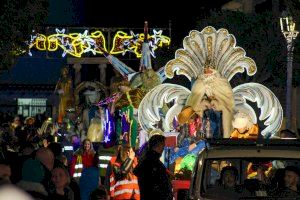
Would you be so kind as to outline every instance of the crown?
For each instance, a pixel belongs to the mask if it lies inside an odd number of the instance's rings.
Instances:
[[[204,68],[207,68],[216,69],[216,66],[214,62],[211,58],[207,58],[204,65]]]

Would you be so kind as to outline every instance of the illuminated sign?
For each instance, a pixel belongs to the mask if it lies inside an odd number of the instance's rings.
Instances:
[[[118,54],[122,53],[123,55],[127,52],[133,52],[139,59],[141,56],[141,52],[142,44],[144,40],[144,33],[138,34],[136,34],[131,31],[130,30],[130,35],[122,31],[118,31],[115,35],[113,41],[113,46],[111,50],[110,49],[110,54]],[[169,46],[170,44],[170,38],[166,36],[162,35],[162,30],[159,31],[153,30],[153,35],[148,35],[148,39],[150,48],[150,52],[153,57],[155,57],[154,52],[158,47]]]
[[[63,58],[67,53],[75,57],[81,57],[83,53],[91,52],[95,55],[98,54],[102,54],[100,47],[106,50],[105,37],[101,31],[97,31],[93,32],[89,35],[86,29],[83,34],[79,33],[75,33],[65,34],[65,29],[60,30],[56,28],[56,34],[51,35],[47,36],[40,34],[31,35],[31,40],[28,42],[29,48],[29,55],[33,55],[30,51],[33,47],[37,48],[37,49],[42,51],[46,50],[51,51],[56,51],[60,47],[63,51]]]
[[[35,48],[41,51],[55,51],[59,48],[63,50],[62,56],[64,57],[67,54],[71,55],[75,57],[82,57],[82,55],[89,52],[94,55],[98,54],[102,54],[101,48],[107,51],[106,45],[106,41],[103,32],[98,30],[90,33],[87,29],[82,33],[65,33],[65,29],[60,30],[55,28],[56,33],[48,36],[42,34],[36,33],[32,35],[30,41],[25,42],[29,45],[29,55],[32,56],[31,49]],[[126,52],[131,52],[135,54],[140,59],[141,55],[142,44],[144,40],[144,33],[136,34],[130,31],[130,35],[122,31],[118,31],[115,35],[113,39],[112,49],[109,52],[112,54],[120,54],[124,55]],[[162,30],[157,31],[153,29],[153,34],[148,36],[148,40],[151,54],[154,58],[155,56],[154,52],[157,48],[170,45],[170,38],[166,36],[162,35]]]

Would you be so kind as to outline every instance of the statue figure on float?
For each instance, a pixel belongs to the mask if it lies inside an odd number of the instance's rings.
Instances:
[[[216,30],[214,27],[209,26],[204,28],[201,32],[193,30],[183,41],[183,48],[176,51],[175,55],[175,59],[169,61],[165,67],[165,73],[168,78],[173,78],[174,74],[186,76],[191,82],[192,87],[191,90],[177,84],[170,84],[166,83],[158,85],[145,95],[139,107],[138,117],[141,127],[148,133],[158,128],[158,125],[164,117],[164,132],[176,130],[173,124],[174,119],[178,119],[179,124],[188,123],[191,116],[196,113],[201,119],[207,110],[213,111],[215,113],[220,113],[222,126],[221,135],[225,138],[229,138],[233,130],[232,121],[234,113],[241,112],[246,112],[253,119],[253,123],[257,124],[258,118],[256,113],[247,101],[256,102],[261,111],[259,116],[259,120],[264,121],[265,128],[260,132],[264,136],[276,134],[280,127],[282,122],[282,108],[277,98],[272,91],[260,84],[256,83],[246,83],[239,85],[232,89],[230,85],[230,80],[238,73],[242,73],[246,71],[248,76],[253,76],[256,72],[256,65],[253,59],[245,56],[246,54],[245,50],[237,46],[235,37],[225,29]],[[160,111],[165,103],[172,105],[165,115],[162,116]]]

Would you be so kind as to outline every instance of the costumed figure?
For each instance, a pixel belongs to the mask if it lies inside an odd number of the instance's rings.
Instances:
[[[49,145],[46,143],[50,142],[50,138],[57,137],[58,127],[58,126],[53,124],[53,122],[52,118],[48,118],[48,119],[44,121],[41,127],[37,129],[37,134],[38,132],[39,137],[41,137],[43,145],[43,146],[47,147],[45,146]],[[42,147],[42,144],[40,144],[41,145]]]
[[[99,91],[94,91],[88,90],[84,92],[86,99],[87,104],[87,108],[83,110],[83,121],[86,127],[88,127],[87,134],[87,138],[91,140],[93,142],[101,142],[103,139],[103,132],[104,116],[103,109],[97,106],[97,102],[98,103],[100,99],[100,95]]]
[[[136,143],[138,127],[137,120],[134,116],[134,112],[137,111],[138,106],[141,100],[144,96],[144,93],[139,88],[133,89],[130,88],[129,83],[127,85],[120,86],[120,92],[121,90],[120,96],[116,101],[114,106],[115,108],[116,130],[117,136],[119,140],[119,142],[122,142],[122,140],[127,140],[131,146],[135,147]]]
[[[102,123],[101,119],[97,118],[93,118],[91,121],[90,125],[88,129],[87,138],[91,140],[93,142],[102,142],[103,140],[103,121]]]
[[[75,94],[75,101],[78,108],[83,107],[82,115],[78,117],[77,121],[78,128],[82,129],[82,133],[87,132],[87,137],[93,142],[101,142],[103,138],[104,121],[105,117],[105,112],[103,108],[97,105],[101,97],[107,95],[107,88],[102,83],[95,81],[93,82],[87,81],[81,83],[76,87]],[[84,98],[84,103],[80,103],[83,101],[82,95]],[[82,138],[84,137],[81,133]]]
[[[234,130],[231,134],[230,138],[235,139],[246,139],[250,138],[251,139],[255,139],[258,137],[258,133],[259,129],[257,124],[253,124],[252,120],[250,118],[247,114],[239,112],[240,113],[238,113],[234,115],[234,119],[232,123]]]
[[[110,88],[110,93],[111,95],[116,94],[119,92],[119,86],[123,85],[124,80],[124,76],[121,76],[120,72],[114,68],[113,70],[115,74],[116,75],[112,77],[110,81],[110,85],[109,90]]]
[[[99,91],[91,90],[88,89],[83,93],[85,97],[86,101],[86,107],[83,111],[83,121],[86,128],[89,128],[91,121],[93,118],[97,118],[100,119],[101,117],[99,110],[99,108],[96,103],[98,103],[100,99],[100,95]]]
[[[201,137],[214,138],[229,138],[233,130],[232,125],[233,113],[241,112],[246,113],[251,117],[253,124],[257,124],[257,117],[255,111],[246,101],[257,102],[257,107],[261,109],[259,120],[264,121],[265,128],[260,132],[264,136],[273,136],[280,128],[282,121],[282,108],[277,98],[269,89],[262,85],[257,83],[246,83],[239,85],[232,89],[229,82],[238,73],[242,73],[246,71],[248,76],[253,76],[256,72],[256,63],[250,58],[245,56],[246,52],[240,47],[236,46],[236,41],[234,36],[225,29],[217,30],[210,26],[204,28],[201,32],[194,30],[183,40],[183,48],[176,51],[175,55],[175,59],[169,61],[165,67],[165,73],[168,78],[173,78],[174,74],[186,76],[191,82],[191,90],[180,85],[165,83],[158,85],[146,94],[139,106],[138,117],[141,128],[149,133],[158,128],[159,123],[163,123],[163,132],[167,132],[178,129],[173,123],[176,118],[186,133],[178,137],[181,138],[187,138],[185,144],[179,142],[170,160],[173,161],[180,155],[181,157],[192,149],[191,137],[195,133]],[[161,111],[164,104],[171,104],[169,110],[165,113]],[[199,146],[198,151],[202,148]],[[201,128],[197,127],[201,124]]]
[[[216,118],[221,118],[217,129],[223,130],[223,134],[217,134],[217,137],[229,138],[232,131],[232,121],[233,113],[242,112],[249,114],[254,124],[257,124],[257,117],[255,111],[246,101],[257,102],[257,107],[261,109],[259,120],[264,121],[265,128],[261,132],[262,136],[274,135],[280,128],[282,121],[282,108],[274,93],[264,86],[257,83],[246,83],[239,85],[232,89],[229,82],[238,73],[242,73],[246,71],[248,76],[253,76],[256,72],[256,63],[250,58],[245,56],[246,54],[245,50],[237,46],[235,37],[224,28],[217,30],[209,25],[201,31],[192,30],[189,35],[183,41],[183,48],[176,51],[175,55],[175,59],[169,61],[165,67],[165,73],[168,78],[173,78],[174,74],[186,76],[191,82],[192,86],[190,90],[185,87],[175,84],[164,83],[157,86],[147,93],[143,99],[139,107],[138,117],[141,127],[148,132],[157,129],[157,125],[163,120],[163,131],[175,130],[177,128],[173,126],[173,120],[177,117],[180,124],[188,123],[189,117],[195,113],[201,118],[205,117],[207,110],[212,113],[217,113]],[[165,103],[172,103],[166,114],[162,116],[160,111]],[[207,113],[210,123],[207,127],[214,128],[211,114]],[[202,119],[202,127],[205,128],[206,122]],[[212,131],[213,137],[215,137],[215,133]]]
[[[138,73],[113,56],[111,55],[103,49],[101,49],[106,57],[113,66],[115,70],[119,72],[123,77],[123,78],[127,79],[127,83],[123,81],[119,81],[119,83],[114,83],[110,86],[112,91],[116,91],[116,87],[121,88],[123,95],[118,99],[116,103],[116,107],[111,109],[111,113],[118,110],[123,107],[123,109],[120,114],[114,116],[118,116],[123,120],[117,120],[122,123],[123,131],[120,131],[120,123],[117,123],[116,130],[119,136],[124,133],[131,134],[132,140],[131,146],[134,146],[136,142],[134,138],[136,138],[137,126],[137,112],[135,111],[138,107],[141,100],[147,92],[148,92],[154,87],[162,83],[166,78],[162,68],[155,72],[152,67],[151,63],[150,46],[148,39],[148,24],[149,23],[145,22],[144,31],[144,40],[142,46],[142,57],[141,57],[139,70]],[[133,112],[132,108],[128,107],[131,104],[133,104]],[[131,133],[127,133],[129,128],[130,126]],[[125,93],[129,92],[129,96]],[[128,112],[125,112],[127,108]],[[132,116],[136,116],[133,119]],[[132,125],[129,124],[132,122]]]
[[[179,116],[186,112],[187,108],[191,107],[193,111],[197,114],[202,118],[205,110],[212,109],[213,111],[217,111],[222,112],[222,119],[224,135],[225,137],[229,137],[228,136],[232,130],[232,126],[231,126],[233,111],[234,103],[233,92],[231,87],[227,79],[221,76],[219,72],[213,68],[215,68],[211,62],[212,61],[208,61],[204,66],[203,74],[197,77],[197,78],[193,85],[192,84],[191,94],[187,100],[186,104],[186,108],[183,109]],[[179,123],[185,123],[188,121],[179,121]],[[194,113],[189,111],[192,115]]]
[[[181,163],[184,157],[188,154],[191,156],[196,156],[199,151],[203,148],[205,147],[205,143],[203,139],[205,133],[203,131],[203,126],[201,118],[194,112],[190,109],[191,110],[189,111],[194,113],[190,115],[187,123],[183,124],[180,128],[180,132],[178,136],[177,137],[177,145],[175,148],[171,149],[169,153],[168,164],[176,163],[175,168],[176,170],[176,167],[181,166]],[[208,128],[210,122],[208,120],[205,125],[206,125],[206,130],[210,130],[212,129]],[[181,117],[183,117],[181,114],[178,119],[178,121],[182,121]]]
[[[66,110],[74,107],[73,87],[72,78],[68,75],[69,73],[69,71],[67,67],[63,67],[61,71],[61,76],[57,83],[55,90],[59,95],[59,109],[58,122],[61,123],[62,123],[63,119],[66,114]]]
[[[68,136],[73,135],[75,132],[76,118],[75,109],[71,108],[73,109],[68,109],[66,110],[66,114],[64,118],[63,117],[63,122],[59,125],[63,126],[64,132],[63,134],[66,134]]]

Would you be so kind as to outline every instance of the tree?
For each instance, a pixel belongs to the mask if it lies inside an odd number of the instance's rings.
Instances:
[[[233,11],[212,11],[208,17],[198,22],[198,29],[201,30],[208,25],[213,26],[217,29],[221,28],[225,28],[236,37],[237,45],[245,49],[247,56],[255,60],[257,67],[257,73],[252,77],[246,76],[246,73],[236,75],[234,80],[232,82],[233,85],[237,85],[245,82],[254,81],[269,86],[285,87],[286,83],[286,43],[279,26],[279,17],[269,11],[262,13],[258,13],[249,14]],[[299,76],[294,75],[294,84],[298,84]],[[299,61],[297,57],[295,62]],[[295,46],[295,52],[296,51],[297,46]]]
[[[17,57],[27,51],[28,47],[25,43],[25,41],[29,40],[33,29],[34,29],[43,23],[46,18],[47,14],[48,0],[2,0],[0,6],[0,31],[1,35],[0,44],[0,73],[4,70],[9,70],[13,66],[15,62]]]

